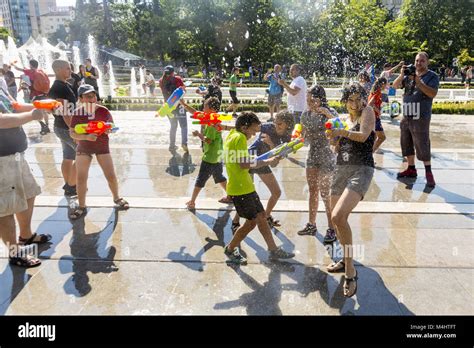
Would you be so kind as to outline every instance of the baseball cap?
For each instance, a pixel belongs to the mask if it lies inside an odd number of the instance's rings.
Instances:
[[[78,89],[78,95],[81,96],[88,93],[93,92],[95,93],[95,91],[94,87],[88,84],[83,84],[85,85],[81,85]]]
[[[174,72],[174,67],[171,65],[169,65],[164,68],[164,72],[169,74]]]

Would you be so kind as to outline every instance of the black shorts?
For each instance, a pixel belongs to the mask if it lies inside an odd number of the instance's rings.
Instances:
[[[264,208],[257,193],[255,191],[248,194],[236,196],[231,196],[233,202],[237,212],[239,216],[248,220],[254,220],[260,212],[265,212]]]
[[[250,174],[271,174],[272,172],[270,166],[265,166],[256,169],[250,168],[249,171]]]
[[[215,163],[215,164],[202,161],[200,166],[199,173],[195,185],[197,187],[203,188],[208,180],[212,175],[216,184],[224,182],[227,180],[223,175],[223,163]]]
[[[239,104],[240,102],[237,98],[237,92],[235,91],[229,91],[230,95],[232,99],[232,102],[235,104]]]

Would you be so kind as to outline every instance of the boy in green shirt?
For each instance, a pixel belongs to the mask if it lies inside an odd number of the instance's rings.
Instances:
[[[250,167],[254,169],[270,165],[276,165],[281,158],[277,157],[257,162],[251,159],[248,151],[247,140],[254,136],[260,129],[260,122],[257,116],[251,112],[244,112],[237,118],[236,122],[235,129],[230,132],[224,143],[224,157],[228,176],[227,193],[232,199],[238,215],[246,219],[245,223],[241,227],[237,229],[233,238],[229,244],[225,247],[224,252],[230,259],[234,263],[243,265],[248,264],[246,258],[241,255],[238,246],[245,237],[257,226],[265,241],[268,247],[270,260],[293,258],[295,255],[276,246],[269,226],[266,217],[265,211],[257,193],[249,171]]]
[[[191,199],[186,204],[187,208],[191,210],[195,210],[195,202],[198,195],[208,180],[212,175],[216,184],[220,184],[225,194],[226,190],[227,181],[223,174],[222,154],[223,146],[222,134],[213,126],[203,126],[201,132],[196,130],[192,134],[199,137],[203,143],[203,151],[204,151],[200,168]],[[215,97],[209,97],[204,103],[203,112],[216,113],[220,110],[220,101]],[[185,107],[187,111],[193,114],[198,111],[188,105],[183,101],[180,103]],[[218,201],[222,203],[232,203],[231,198],[226,195]],[[220,126],[224,129],[228,130],[231,128],[223,125],[222,125]]]
[[[237,83],[238,79],[237,75],[239,74],[239,68],[235,66],[232,70],[232,74],[229,80],[229,92],[232,100],[232,104],[227,108],[227,112],[233,112],[235,117],[236,115],[235,111],[238,107],[238,105],[240,102],[237,98]]]

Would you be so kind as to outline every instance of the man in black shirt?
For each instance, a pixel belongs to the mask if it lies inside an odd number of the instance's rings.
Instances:
[[[63,187],[66,196],[73,196],[77,195],[76,190],[76,170],[75,166],[76,144],[69,134],[69,127],[77,99],[75,94],[71,86],[67,81],[71,75],[71,68],[69,62],[62,60],[55,60],[52,65],[53,71],[55,72],[56,78],[49,92],[49,97],[57,100],[63,103],[63,107],[53,111],[54,121],[54,131],[60,140],[62,145],[63,153],[63,159],[61,169],[65,184]]]
[[[99,101],[100,99],[99,94],[99,90],[97,81],[99,78],[99,71],[96,67],[92,66],[91,60],[92,59],[88,58],[85,61],[86,64],[85,69],[86,70],[85,77],[85,84],[88,84],[93,86],[96,92],[97,98]]]
[[[42,120],[45,116],[45,111],[36,109],[32,111],[32,105],[21,105],[18,114],[0,113],[0,237],[6,244],[9,250],[9,263],[26,268],[40,266],[41,262],[37,257],[29,256],[16,240],[16,232],[14,215],[16,215],[20,229],[20,243],[24,245],[35,243],[45,243],[51,239],[51,235],[39,235],[31,232],[31,219],[33,212],[35,197],[41,193],[41,189],[34,178],[30,168],[24,157],[24,152],[27,148],[27,138],[22,125],[32,121]]]

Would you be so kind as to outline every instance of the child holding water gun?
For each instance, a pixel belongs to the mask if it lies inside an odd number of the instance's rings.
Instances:
[[[262,124],[260,130],[260,134],[253,144],[249,148],[249,154],[259,156],[280,145],[291,141],[291,133],[294,126],[294,118],[292,113],[285,110],[278,113],[275,118],[275,122],[270,122]],[[265,212],[267,221],[271,227],[277,227],[281,226],[280,222],[272,217],[271,213],[281,195],[281,189],[269,165],[258,168],[251,168],[249,171],[250,174],[258,174],[259,177],[269,190],[271,195],[268,201]],[[233,232],[240,226],[238,213],[233,219],[232,228]]]
[[[98,162],[107,180],[108,184],[113,196],[113,200],[118,210],[124,210],[129,209],[129,203],[119,196],[118,183],[109,149],[109,140],[107,132],[99,135],[95,134],[78,134],[74,127],[79,124],[86,124],[91,121],[114,122],[109,110],[102,106],[97,104],[97,95],[93,86],[85,84],[79,87],[78,91],[79,99],[82,105],[77,111],[76,109],[77,114],[72,118],[70,132],[71,137],[78,141],[76,153],[77,187],[78,200],[79,206],[69,215],[73,221],[87,215],[86,200],[87,182],[89,170],[93,155],[95,154]]]
[[[206,125],[201,127],[201,132],[196,130],[192,134],[200,138],[203,143],[203,156],[199,172],[191,198],[186,204],[187,208],[191,210],[195,210],[196,199],[203,187],[204,188],[207,181],[212,175],[215,183],[220,185],[223,189],[225,194],[227,185],[227,180],[223,174],[222,154],[223,146],[222,134],[213,126]],[[205,113],[217,113],[220,108],[219,98],[211,97],[205,100],[203,111]],[[181,104],[185,107],[185,110],[193,114],[198,111],[191,107],[181,100]],[[226,195],[218,201],[221,203],[232,203],[232,199]],[[222,129],[231,129],[231,127],[221,125]]]
[[[301,120],[303,128],[303,135],[306,141],[310,146],[306,162],[306,173],[309,190],[309,221],[304,228],[297,232],[300,235],[313,235],[317,234],[316,219],[320,193],[325,206],[328,224],[328,228],[324,240],[325,243],[333,243],[336,239],[336,234],[331,219],[330,196],[330,190],[332,175],[335,169],[335,157],[330,148],[329,142],[325,134],[325,124],[330,118],[337,117],[337,113],[334,109],[330,109],[327,102],[325,90],[322,86],[316,85],[308,90],[307,95],[307,102],[309,110],[303,113]]]
[[[372,87],[370,94],[368,98],[368,105],[372,107],[374,111],[375,115],[375,124],[376,140],[373,149],[375,153],[380,146],[386,139],[383,127],[381,121],[382,97],[382,92],[385,89],[388,82],[385,77],[379,77],[376,81]]]

